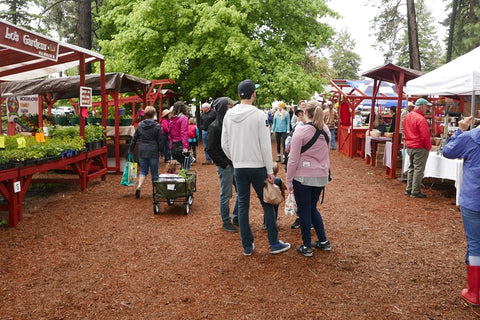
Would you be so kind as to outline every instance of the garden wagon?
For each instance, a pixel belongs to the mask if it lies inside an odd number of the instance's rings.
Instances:
[[[167,202],[169,206],[179,202],[184,203],[185,208],[184,210],[185,214],[189,214],[191,205],[193,204],[193,194],[196,190],[196,171],[189,171],[183,170],[178,174],[161,174],[158,181],[153,184],[153,208],[154,214],[159,214],[159,202]]]

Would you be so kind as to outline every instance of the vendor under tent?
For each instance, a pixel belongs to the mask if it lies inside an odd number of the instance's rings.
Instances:
[[[374,115],[374,109],[375,101],[377,98],[377,94],[382,82],[386,82],[393,83],[395,86],[397,94],[397,102],[396,123],[400,124],[401,110],[403,101],[406,100],[403,89],[405,83],[424,74],[420,71],[397,66],[389,63],[384,65],[383,65],[366,72],[362,76],[370,78],[374,80],[374,93],[371,98],[372,102],[371,115]],[[391,178],[395,178],[396,174],[396,166],[399,143],[399,132],[400,126],[396,125],[393,137],[393,147],[391,161],[391,168],[386,167],[386,172]],[[369,126],[369,131],[371,131],[373,127],[373,121],[370,121]],[[368,157],[366,161],[368,164]]]
[[[408,95],[453,96],[461,96],[460,102],[462,105],[466,97],[470,97],[471,108],[469,114],[476,118],[480,118],[480,112],[476,106],[476,95],[480,95],[480,47],[477,48],[422,76],[407,82],[406,91]],[[471,124],[473,129],[474,121]],[[463,110],[463,105],[460,109]]]
[[[75,66],[79,66],[79,86],[85,86],[85,65],[89,63],[100,62],[100,90],[102,98],[102,111],[106,110],[105,70],[104,57],[99,54],[77,46],[56,41],[42,35],[0,20],[0,94],[0,101],[11,95],[3,91],[5,81],[27,80],[46,76],[52,73],[59,72]],[[9,226],[14,227],[22,218],[22,206],[25,195],[34,174],[52,170],[62,169],[68,167],[79,175],[75,182],[79,182],[81,190],[86,188],[89,180],[100,177],[104,180],[107,173],[106,162],[106,146],[92,151],[83,152],[77,155],[54,161],[49,161],[41,164],[12,168],[0,171],[0,192],[7,203],[0,204],[0,210],[9,210]],[[39,98],[38,109],[39,123],[43,123],[42,118],[42,112],[43,100]],[[85,119],[80,116],[80,133],[83,137],[85,133]]]

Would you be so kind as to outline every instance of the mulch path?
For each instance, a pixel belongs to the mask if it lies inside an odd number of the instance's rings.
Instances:
[[[300,229],[289,229],[294,217],[279,214],[279,238],[292,244],[292,249],[280,255],[269,254],[266,232],[262,227],[262,214],[258,199],[252,195],[250,216],[256,247],[252,257],[243,256],[239,234],[226,233],[222,228],[218,207],[219,184],[215,166],[200,165],[204,158],[199,152],[199,162],[192,167],[197,171],[197,192],[189,215],[184,214],[182,205],[160,204],[160,215],[153,215],[151,185],[144,188],[140,199],[135,199],[133,188],[120,186],[121,176],[110,174],[105,181],[93,181],[83,193],[77,186],[55,187],[30,193],[24,204],[24,218],[16,228],[0,228],[0,297],[2,303],[0,319],[445,319],[479,319],[480,310],[466,306],[460,296],[460,291],[466,284],[464,257],[466,244],[460,212],[455,203],[455,189],[452,181],[425,179],[427,199],[412,199],[404,195],[405,183],[386,177],[383,168],[368,167],[360,158],[351,159],[337,152],[331,152],[331,165],[333,180],[326,189],[324,204],[319,207],[324,219],[327,235],[332,245],[332,252],[315,251],[312,259],[299,255],[294,248],[301,243]]]

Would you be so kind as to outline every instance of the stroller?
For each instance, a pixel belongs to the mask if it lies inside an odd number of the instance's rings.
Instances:
[[[169,206],[179,202],[184,204],[185,207],[184,212],[187,216],[190,212],[190,207],[193,203],[193,194],[196,190],[196,173],[197,172],[183,169],[177,174],[160,174],[158,181],[153,184],[153,208],[154,214],[159,214],[159,202],[167,202]],[[185,156],[185,161],[189,161],[190,154]]]

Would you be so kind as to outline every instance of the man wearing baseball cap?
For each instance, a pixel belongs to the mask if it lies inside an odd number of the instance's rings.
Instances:
[[[423,178],[426,164],[431,147],[431,136],[429,127],[425,115],[426,111],[432,104],[423,98],[420,98],[416,101],[414,110],[406,115],[403,123],[403,127],[405,136],[405,143],[410,160],[407,177],[407,186],[405,194],[413,198],[425,198],[428,196],[422,193],[420,188]]]
[[[253,253],[255,247],[253,235],[249,221],[250,188],[253,187],[262,205],[264,214],[271,254],[276,254],[286,251],[290,248],[290,244],[278,240],[278,231],[276,225],[274,209],[273,205],[263,202],[263,189],[266,183],[274,183],[272,151],[268,118],[266,114],[253,105],[256,98],[256,90],[258,86],[251,80],[243,80],[238,86],[238,94],[242,102],[226,112],[223,122],[221,141],[222,148],[225,154],[233,162],[235,183],[237,187],[238,211],[238,219],[244,255],[249,256]]]

